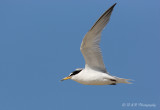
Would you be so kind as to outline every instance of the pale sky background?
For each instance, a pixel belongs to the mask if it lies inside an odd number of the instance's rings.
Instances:
[[[160,110],[160,85],[160,34],[160,0],[0,0],[0,110],[131,110]],[[112,75],[135,80],[132,85],[123,84],[102,86],[92,86],[82,85],[76,82],[69,80],[60,83],[61,79],[69,74],[76,68],[80,68],[84,67],[84,60],[79,48],[82,40],[85,34],[92,26],[99,17],[114,3],[117,3],[112,14],[110,21],[102,34],[102,38],[101,47],[105,64],[107,69]],[[155,104],[157,107],[122,107],[122,103],[132,103]]]

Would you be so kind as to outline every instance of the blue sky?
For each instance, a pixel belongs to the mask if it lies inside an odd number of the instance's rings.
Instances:
[[[148,110],[158,110],[160,107],[160,98],[159,94],[160,88],[159,84],[160,70],[160,53],[159,49],[160,45],[160,4],[160,0],[120,0],[84,0],[80,1],[70,0],[1,0],[0,3],[0,71],[0,110],[83,110],[124,110],[133,109],[139,110],[143,109]],[[123,84],[119,84],[115,86],[92,86],[82,85],[70,80],[62,82],[58,81],[62,78],[66,76],[76,68],[80,68],[84,67],[84,59],[79,49],[82,40],[85,34],[99,17],[115,2],[118,2],[112,14],[111,19],[107,26],[102,33],[101,50],[102,48],[104,62],[108,71],[113,75],[121,77],[135,80],[132,85]],[[139,106],[129,107],[122,107],[123,102],[126,104],[131,103],[155,104],[157,107],[143,107]]]

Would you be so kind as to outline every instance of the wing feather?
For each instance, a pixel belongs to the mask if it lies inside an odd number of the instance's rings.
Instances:
[[[81,47],[80,49],[84,57],[86,65],[86,67],[90,67],[90,68],[104,72],[108,73],[107,72],[107,71],[103,62],[103,60],[101,52],[99,45],[101,37],[101,33],[104,28],[108,22],[109,20],[114,7],[116,4],[116,3],[108,9],[96,22],[92,27],[87,33],[84,38],[82,42]]]

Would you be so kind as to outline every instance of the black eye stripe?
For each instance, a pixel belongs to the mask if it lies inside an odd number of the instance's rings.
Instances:
[[[68,76],[72,76],[77,74],[83,70],[76,70],[74,71]]]

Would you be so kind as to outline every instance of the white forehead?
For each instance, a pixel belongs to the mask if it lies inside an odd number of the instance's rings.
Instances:
[[[78,68],[75,70],[82,70],[84,68]]]

